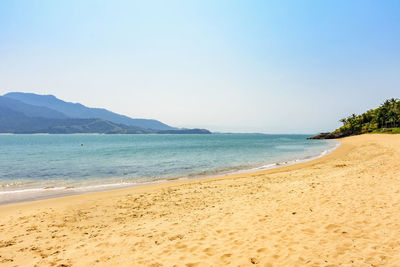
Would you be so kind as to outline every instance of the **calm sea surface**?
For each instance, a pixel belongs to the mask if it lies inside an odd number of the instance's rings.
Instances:
[[[267,169],[286,162],[293,163],[317,157],[326,153],[337,146],[337,142],[322,140],[307,140],[308,135],[225,134],[215,134],[211,135],[0,135],[0,205],[20,201],[66,195],[160,182],[173,178],[185,179],[251,170]]]

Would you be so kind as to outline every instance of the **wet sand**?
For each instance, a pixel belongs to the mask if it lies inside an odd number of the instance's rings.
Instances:
[[[0,207],[0,264],[6,266],[175,266],[391,266],[400,266],[400,135],[364,135],[341,139],[342,145],[330,155],[308,162],[261,172],[190,181],[180,181],[142,187],[45,200]]]

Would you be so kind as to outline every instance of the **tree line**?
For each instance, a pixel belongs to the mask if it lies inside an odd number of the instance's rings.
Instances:
[[[358,134],[372,132],[385,128],[393,128],[400,127],[400,100],[393,98],[385,101],[379,108],[370,110],[360,115],[353,114],[348,117],[344,118],[339,121],[343,123],[343,126],[336,131],[342,132],[346,135]]]
[[[347,136],[360,134],[367,133],[380,133],[384,132],[389,133],[400,133],[400,100],[393,98],[387,100],[379,107],[375,109],[368,110],[368,111],[360,115],[353,114],[347,117],[340,120],[343,124],[343,126],[330,133],[321,133],[308,139],[328,139],[339,138]]]

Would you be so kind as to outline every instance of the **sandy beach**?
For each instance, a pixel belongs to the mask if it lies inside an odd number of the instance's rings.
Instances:
[[[400,135],[363,135],[341,139],[342,145],[331,154],[312,161],[262,172],[191,181],[182,181],[136,188],[66,197],[0,207],[0,265],[7,266],[246,266],[400,266]]]

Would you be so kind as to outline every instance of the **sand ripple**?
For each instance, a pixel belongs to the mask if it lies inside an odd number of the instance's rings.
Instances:
[[[253,174],[241,174],[222,179],[181,182],[171,185],[157,185],[149,187],[83,195],[16,205],[0,208],[0,264],[7,266],[116,266],[342,266],[400,266],[400,135],[365,135],[344,139],[341,147],[331,155],[311,162]]]

